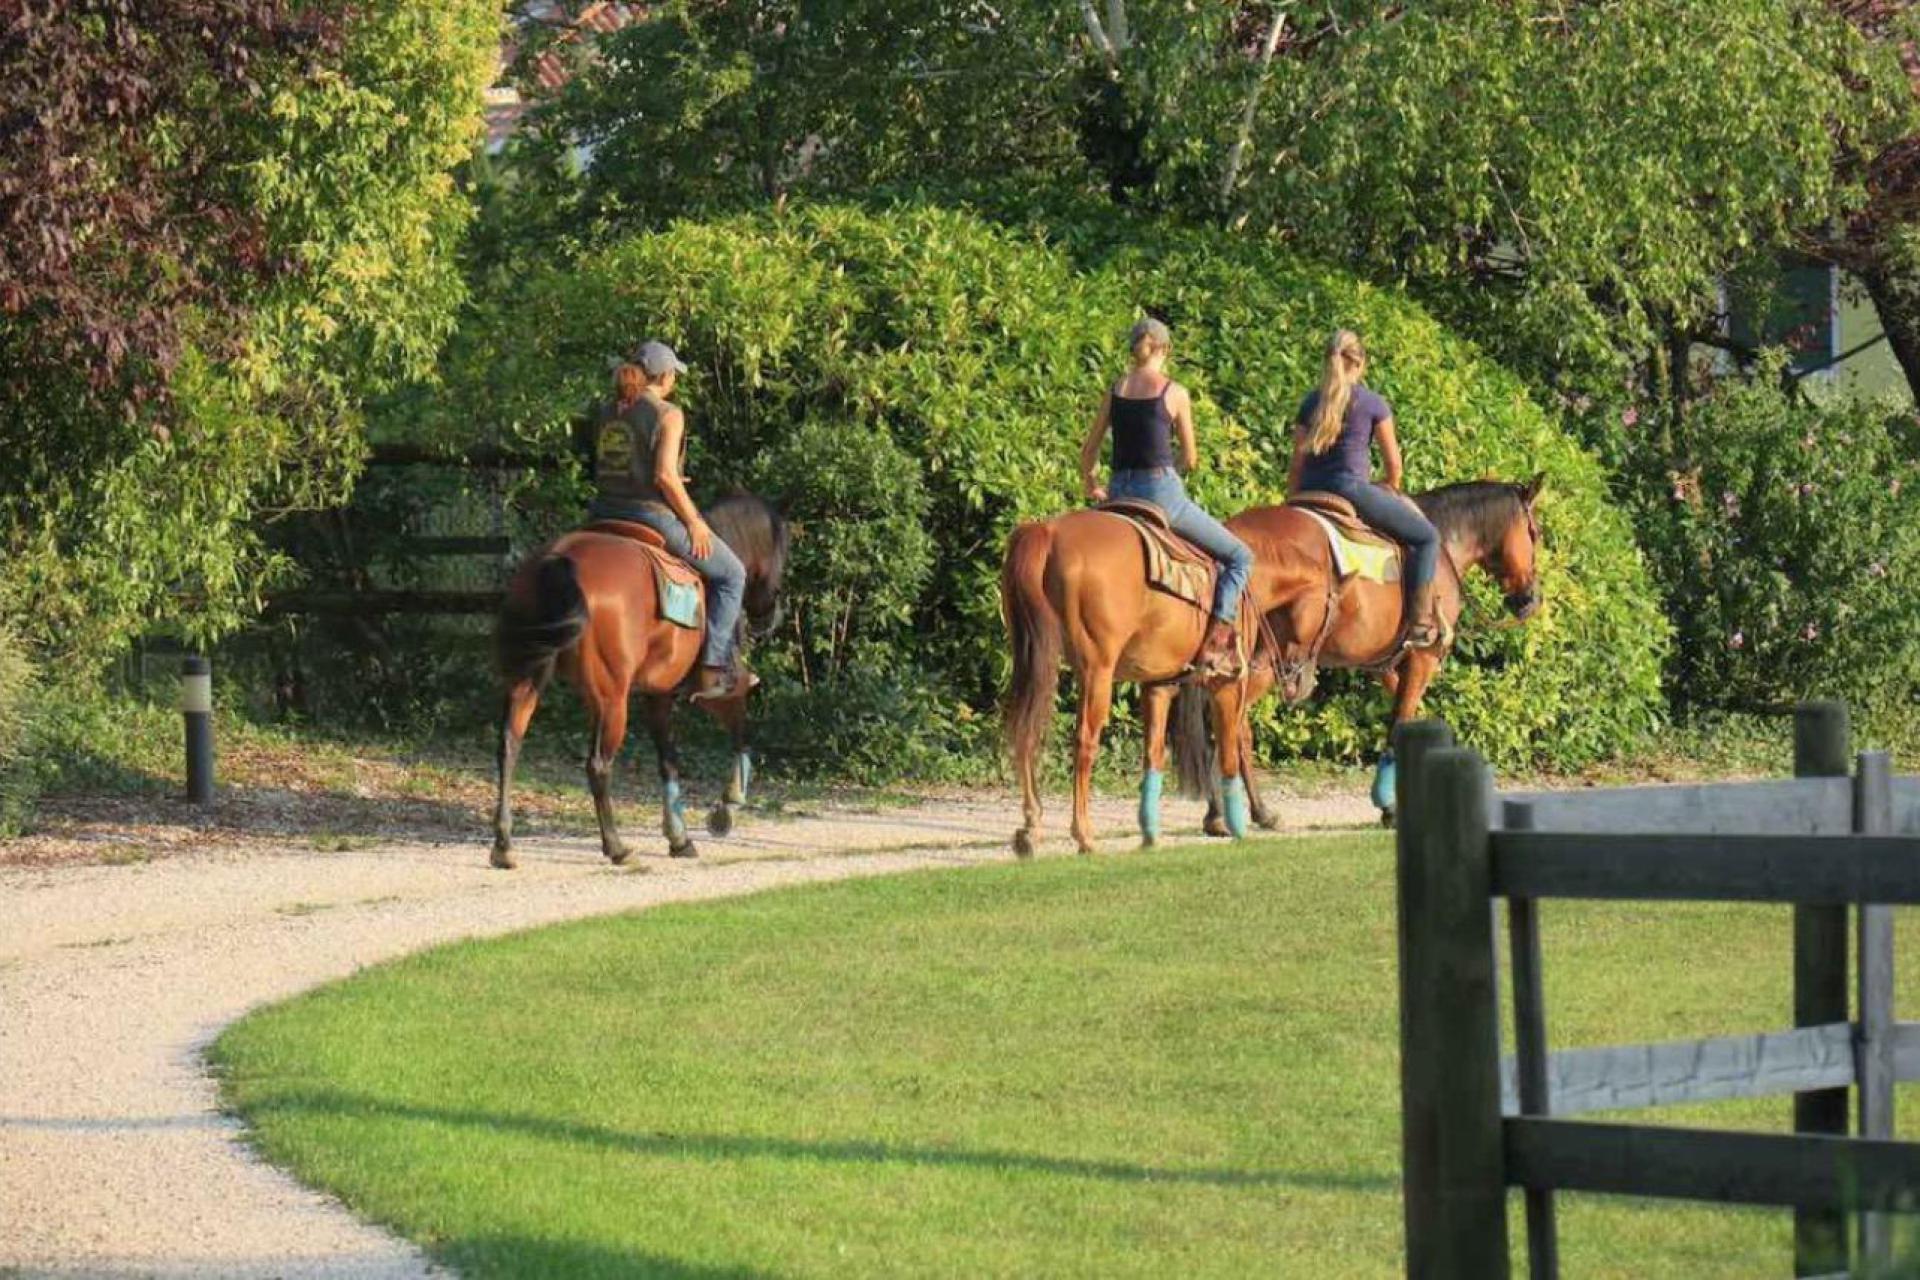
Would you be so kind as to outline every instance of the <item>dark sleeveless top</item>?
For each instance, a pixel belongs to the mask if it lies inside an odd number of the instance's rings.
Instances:
[[[645,393],[623,412],[612,399],[602,403],[596,414],[594,450],[594,475],[598,496],[623,503],[668,505],[655,483],[657,438],[665,403]],[[682,445],[683,462],[686,442],[683,434]]]
[[[1368,483],[1372,474],[1371,447],[1376,426],[1392,417],[1392,409],[1385,399],[1364,386],[1355,385],[1352,392],[1340,432],[1324,454],[1309,454],[1302,471],[1301,488],[1307,490],[1337,490],[1347,485]],[[1302,401],[1296,421],[1310,430],[1321,397],[1317,388]]]
[[[1167,391],[1173,383],[1169,380],[1158,395],[1150,398],[1123,397],[1116,391],[1112,394],[1109,418],[1114,438],[1112,468],[1116,470],[1171,468],[1175,465],[1172,441],[1173,416],[1164,403]]]

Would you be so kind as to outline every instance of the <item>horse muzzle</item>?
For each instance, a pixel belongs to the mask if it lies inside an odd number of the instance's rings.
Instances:
[[[1541,601],[1540,594],[1537,588],[1531,587],[1524,591],[1505,595],[1504,600],[1506,607],[1515,618],[1521,621],[1527,620],[1537,612]]]

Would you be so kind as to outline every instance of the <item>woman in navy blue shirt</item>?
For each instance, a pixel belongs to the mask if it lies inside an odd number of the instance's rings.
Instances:
[[[1423,648],[1437,643],[1443,632],[1432,603],[1439,548],[1438,531],[1401,491],[1403,465],[1389,402],[1362,384],[1368,358],[1357,334],[1340,329],[1329,342],[1320,386],[1305,398],[1298,413],[1288,492],[1327,491],[1347,499],[1364,522],[1406,545],[1413,625],[1407,638],[1410,647]],[[1382,483],[1372,482],[1372,445],[1378,442],[1385,469]]]

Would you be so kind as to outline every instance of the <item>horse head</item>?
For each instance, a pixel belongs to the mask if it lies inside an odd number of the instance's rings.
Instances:
[[[1456,564],[1463,569],[1475,565],[1486,570],[1500,586],[1509,612],[1522,621],[1536,613],[1541,598],[1536,575],[1541,530],[1536,511],[1537,499],[1545,484],[1544,473],[1526,484],[1483,481],[1451,485],[1416,496],[1415,502],[1435,525]]]
[[[780,598],[790,545],[790,528],[784,517],[766,500],[747,492],[737,492],[713,504],[705,514],[712,529],[742,561],[747,577],[744,598],[744,616],[754,632],[763,635],[777,627],[781,618]]]

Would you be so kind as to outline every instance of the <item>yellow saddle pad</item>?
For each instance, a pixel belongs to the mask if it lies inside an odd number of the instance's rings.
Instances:
[[[1327,535],[1338,575],[1342,578],[1355,576],[1367,581],[1392,584],[1401,581],[1401,553],[1398,547],[1360,541],[1349,536],[1333,522],[1310,508],[1302,506],[1297,508],[1310,516],[1320,525]]]

